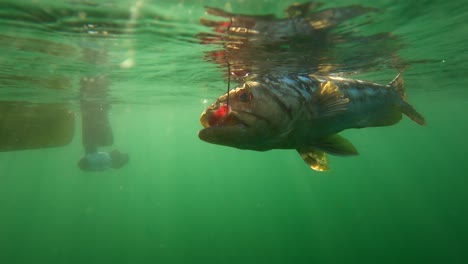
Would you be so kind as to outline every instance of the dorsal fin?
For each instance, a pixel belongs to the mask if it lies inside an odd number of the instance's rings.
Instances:
[[[400,96],[403,100],[406,100],[406,95],[404,87],[404,82],[400,72],[389,84]]]

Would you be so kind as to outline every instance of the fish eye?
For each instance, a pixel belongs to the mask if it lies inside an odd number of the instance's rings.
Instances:
[[[249,92],[244,90],[244,89],[237,91],[237,97],[239,101],[244,102],[249,102],[251,101],[253,97],[252,93]]]

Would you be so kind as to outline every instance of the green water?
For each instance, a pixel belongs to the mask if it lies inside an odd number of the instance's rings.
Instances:
[[[194,34],[209,31],[198,22],[204,15],[204,5],[223,8],[236,13],[260,14],[273,13],[280,17],[288,1],[99,1],[3,1],[0,5],[0,93],[2,103],[22,101],[37,104],[62,103],[75,117],[72,142],[59,147],[0,152],[0,263],[355,263],[468,263],[468,164],[466,160],[468,124],[465,110],[468,106],[467,73],[468,9],[463,1],[420,1],[416,2],[384,1],[328,1],[324,8],[357,4],[383,9],[371,16],[372,22],[358,27],[362,33],[392,32],[404,43],[398,55],[407,60],[427,60],[404,69],[404,75],[409,101],[426,117],[427,125],[421,128],[405,117],[399,124],[391,127],[349,130],[342,133],[359,149],[358,157],[330,157],[331,172],[320,173],[310,170],[294,150],[248,151],[208,144],[198,139],[199,115],[207,105],[226,90],[220,67],[203,59],[203,52],[220,48],[198,44]],[[103,149],[116,148],[129,154],[130,162],[122,168],[98,172],[83,172],[76,165],[83,153],[80,116],[80,78],[103,74],[109,82],[107,99],[112,103],[109,118],[114,136],[114,145]],[[398,70],[385,68],[359,75],[369,80],[384,83],[392,79]],[[98,51],[90,56],[84,55],[87,49]]]

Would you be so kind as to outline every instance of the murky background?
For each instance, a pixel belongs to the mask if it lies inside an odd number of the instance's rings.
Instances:
[[[256,15],[273,14],[278,18],[285,18],[284,8],[293,3],[286,1],[61,1],[4,1],[0,3],[0,199],[0,263],[374,263],[466,263],[468,238],[468,185],[466,151],[468,93],[466,75],[468,9],[463,1],[422,1],[414,2],[386,1],[328,1],[317,10],[355,5],[379,9],[345,21],[332,29],[333,41],[307,47],[307,40],[301,39],[280,47],[282,53],[261,44],[245,54],[226,56],[224,41],[206,42],[203,38],[215,32],[199,20],[227,21],[221,17],[206,14],[205,5],[234,13]],[[409,101],[428,120],[425,127],[418,126],[405,117],[396,126],[343,131],[342,135],[352,141],[361,154],[355,157],[330,157],[331,172],[320,173],[310,170],[294,150],[246,151],[205,143],[198,139],[199,117],[204,108],[227,89],[226,59],[238,70],[242,68],[254,73],[264,71],[322,71],[386,84],[402,70]],[[129,162],[121,168],[97,172],[83,171],[76,165],[85,152],[82,134],[83,105],[105,110],[108,129],[112,131],[112,145],[100,148],[106,151],[116,149],[129,155]]]

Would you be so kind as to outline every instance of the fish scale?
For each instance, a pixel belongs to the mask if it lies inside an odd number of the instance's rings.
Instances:
[[[362,104],[366,102],[372,105],[379,101],[379,103],[388,102],[398,99],[398,94],[387,85],[382,85],[370,82],[366,82],[361,80],[355,80],[338,77],[328,77],[303,74],[302,75],[272,76],[268,76],[264,77],[265,82],[271,85],[273,92],[288,93],[294,92],[306,101],[311,99],[312,95],[320,84],[326,81],[330,81],[337,85],[346,97],[350,99],[350,103],[353,105],[358,103]],[[282,98],[281,94],[276,93],[278,97]],[[360,104],[360,108],[364,107]]]

